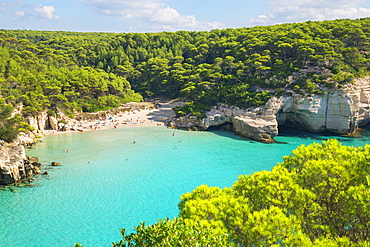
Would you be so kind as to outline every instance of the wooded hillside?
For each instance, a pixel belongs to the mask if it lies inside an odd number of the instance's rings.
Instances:
[[[196,115],[218,103],[224,103],[244,108],[262,105],[272,96],[292,92],[304,94],[320,94],[322,87],[335,88],[352,81],[356,77],[362,77],[369,74],[370,64],[370,18],[356,20],[342,20],[286,24],[264,27],[217,30],[206,32],[191,32],[185,31],[153,33],[129,33],[128,34],[55,32],[17,30],[0,30],[0,94],[7,104],[14,106],[23,103],[22,116],[34,114],[43,109],[61,109],[71,116],[77,111],[91,112],[117,106],[122,102],[139,101],[144,97],[184,98],[188,103],[182,108],[177,109],[178,116],[190,112]]]

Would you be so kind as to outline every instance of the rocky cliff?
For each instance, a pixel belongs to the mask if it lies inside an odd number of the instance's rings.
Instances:
[[[29,177],[35,174],[40,173],[40,164],[36,157],[26,157],[25,150],[25,145],[33,144],[33,139],[22,135],[14,142],[9,144],[2,141],[0,143],[0,185],[6,185],[15,183],[21,180]]]
[[[245,110],[221,104],[213,108],[206,114],[204,118],[198,118],[190,115],[178,118],[174,118],[169,121],[169,125],[176,128],[197,129],[205,130],[212,126],[218,126],[227,123],[232,123],[235,132],[245,137],[264,142],[272,142],[274,137],[278,135],[278,127],[285,125],[293,126],[297,128],[316,133],[328,131],[338,134],[351,134],[359,127],[363,126],[369,123],[370,119],[370,78],[358,79],[353,83],[347,85],[340,89],[323,89],[324,93],[320,95],[304,96],[297,94],[272,98],[262,107],[246,109]]]
[[[26,120],[30,126],[34,128],[36,133],[41,134],[46,130],[56,130],[65,131],[70,129],[77,125],[78,121],[75,120],[68,117],[61,111],[57,111],[57,113],[52,115],[49,114],[47,110],[43,110],[45,111],[40,112],[35,116],[30,116],[26,118]]]
[[[355,83],[351,84],[347,84],[344,88],[340,89],[325,90],[325,94],[306,97],[296,95],[281,97],[278,100],[274,99],[277,110],[275,114],[279,125],[288,124],[312,132],[318,132],[329,131],[338,134],[348,134],[353,133],[356,129],[369,123],[370,119],[370,78],[364,79],[357,79]]]

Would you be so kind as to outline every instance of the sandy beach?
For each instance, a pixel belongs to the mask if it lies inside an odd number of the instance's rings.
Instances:
[[[175,115],[172,108],[184,104],[181,102],[164,102],[162,103],[157,103],[158,108],[154,109],[150,109],[148,108],[126,112],[121,113],[116,115],[109,116],[105,119],[83,121],[79,121],[73,126],[73,130],[65,131],[50,130],[46,130],[42,133],[45,135],[51,135],[60,134],[81,132],[94,131],[106,129],[113,129],[129,127],[150,126],[163,126],[165,121],[169,118]]]

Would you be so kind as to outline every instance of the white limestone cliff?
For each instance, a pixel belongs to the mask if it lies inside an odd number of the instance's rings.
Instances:
[[[269,142],[278,134],[278,127],[284,125],[288,125],[311,132],[317,133],[327,131],[337,134],[351,134],[359,127],[366,125],[370,122],[370,77],[362,79],[357,79],[354,83],[348,84],[344,87],[340,89],[329,89],[323,90],[324,94],[319,95],[305,96],[294,94],[290,96],[274,97],[269,100],[263,107],[253,108],[245,110],[230,106],[222,105],[213,108],[202,118],[187,116],[170,120],[170,125],[179,128],[197,128],[203,130],[207,129],[211,126],[216,126],[232,122],[235,132],[241,135],[258,141]]]
[[[234,106],[229,106],[221,104],[208,111],[205,117],[201,118],[195,117],[190,115],[183,117],[170,119],[170,125],[173,127],[187,129],[196,129],[205,130],[212,126],[218,126],[227,123],[232,123],[235,132],[243,136],[256,140],[264,142],[271,142],[278,133],[277,122],[274,112],[273,107],[262,107],[244,110]]]
[[[297,95],[281,97],[278,103],[280,109],[275,114],[277,118],[279,125],[289,124],[301,129],[313,132],[318,132],[329,131],[338,134],[348,134],[353,133],[356,129],[369,123],[370,119],[370,78],[365,79],[358,79],[355,83],[346,85],[344,88],[335,90],[326,90],[324,95],[315,95],[311,97],[305,97]]]
[[[47,110],[38,113],[37,116],[30,116],[26,118],[27,123],[32,127],[34,128],[36,133],[41,134],[43,134],[45,130],[60,130],[62,131],[69,130],[75,126],[77,126],[78,121],[77,121],[66,116],[63,112],[59,110],[56,114],[56,116],[50,115],[49,115]]]
[[[21,180],[29,177],[40,172],[38,160],[36,157],[31,158],[27,158],[25,152],[25,146],[34,140],[26,136],[21,136],[13,143],[9,144],[2,141],[0,143],[0,185],[6,185],[10,184],[15,183]]]

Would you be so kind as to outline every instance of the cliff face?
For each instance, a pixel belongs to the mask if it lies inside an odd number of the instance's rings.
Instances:
[[[15,141],[11,143],[6,143],[0,140],[0,185],[6,185],[15,183],[23,179],[28,178],[35,174],[40,173],[40,164],[37,158],[33,157],[27,158],[25,152],[25,146],[35,143],[34,142],[33,138],[21,133]],[[39,113],[35,116],[31,116],[25,119],[31,127],[35,128],[34,133],[41,134],[46,130],[67,130],[76,125],[77,121],[69,118],[61,112],[58,112],[56,117],[49,115],[47,110]],[[34,137],[34,134],[29,134]]]
[[[234,131],[241,135],[258,141],[269,142],[278,134],[278,126],[286,125],[293,126],[297,128],[317,133],[326,131],[330,131],[337,134],[349,134],[354,132],[356,128],[366,125],[370,122],[370,78],[357,79],[355,83],[347,85],[341,89],[324,90],[325,93],[321,95],[305,96],[297,95],[277,97],[272,98],[262,107],[244,110],[235,107],[231,107],[224,105],[220,105],[211,109],[204,118],[200,119],[189,116],[173,119],[169,122],[173,127],[184,128],[198,128],[204,130],[211,126],[215,126],[227,123],[232,123],[234,127]]]
[[[366,79],[359,79],[353,84],[348,84],[345,88],[337,90],[328,90],[322,95],[315,95],[311,97],[294,96],[286,97],[282,97],[276,101],[278,110],[275,114],[279,125],[290,124],[302,129],[312,132],[317,132],[330,131],[337,134],[349,134],[355,131],[356,128],[368,124],[370,120],[370,78]]]
[[[47,110],[38,113],[37,116],[30,116],[26,118],[26,120],[30,126],[34,128],[37,133],[41,134],[46,130],[59,130],[64,131],[73,128],[73,126],[77,125],[77,121],[66,116],[63,112],[59,111],[57,112],[57,116],[53,116],[48,114]]]
[[[24,136],[20,136],[16,143],[8,144],[0,141],[0,185],[6,185],[14,183],[18,181],[29,177],[40,172],[38,160],[36,157],[31,157],[27,158],[25,153],[25,149],[24,145],[34,141]]]
[[[205,130],[212,126],[218,126],[227,123],[232,123],[235,132],[243,136],[256,140],[264,142],[272,142],[274,137],[278,134],[278,123],[274,114],[278,110],[274,108],[278,106],[276,99],[267,102],[266,106],[257,108],[244,110],[236,107],[229,106],[222,104],[212,108],[206,115],[204,118],[199,118],[189,115],[184,117],[169,119],[169,125],[176,128],[187,129],[196,129]]]

